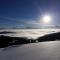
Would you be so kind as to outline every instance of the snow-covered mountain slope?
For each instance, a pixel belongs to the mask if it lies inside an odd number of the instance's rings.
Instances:
[[[12,46],[5,48],[0,48],[0,60],[60,60],[60,41],[50,41],[48,42],[42,42],[38,43],[26,44],[22,45]]]

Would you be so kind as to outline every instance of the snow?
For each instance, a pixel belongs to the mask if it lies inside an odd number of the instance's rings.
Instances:
[[[50,41],[48,42],[42,42],[38,43],[26,44],[22,45],[12,46],[5,48],[0,48],[0,60],[60,60],[60,41]]]
[[[29,44],[17,45],[11,46],[4,48],[0,48],[0,60],[60,60],[60,41],[48,41],[50,42],[45,42],[33,43]],[[23,37],[34,38],[34,39],[38,37],[43,36],[43,35],[57,32],[60,32],[60,29],[2,29],[4,30],[0,30],[0,32],[5,31],[16,32],[16,33],[2,34],[0,34],[0,35],[4,35],[14,37]]]

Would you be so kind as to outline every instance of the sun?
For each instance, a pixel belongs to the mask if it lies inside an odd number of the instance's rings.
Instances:
[[[51,20],[51,16],[45,15],[43,18],[43,22],[45,23],[49,23]]]

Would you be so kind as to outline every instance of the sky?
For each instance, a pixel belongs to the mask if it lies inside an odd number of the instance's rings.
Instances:
[[[60,0],[0,0],[0,27],[8,27],[8,28],[12,27],[21,28],[40,28],[41,26],[50,25],[48,26],[53,25],[60,25]],[[42,16],[44,16],[45,15],[50,15],[51,17],[51,22],[47,23],[49,24],[43,24],[45,23],[41,22],[42,20]]]

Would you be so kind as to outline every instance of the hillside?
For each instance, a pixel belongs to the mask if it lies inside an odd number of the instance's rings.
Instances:
[[[27,44],[15,46],[11,46],[6,48],[0,48],[0,59],[3,60],[60,60],[60,41],[52,41],[48,42],[43,42],[37,43]]]

